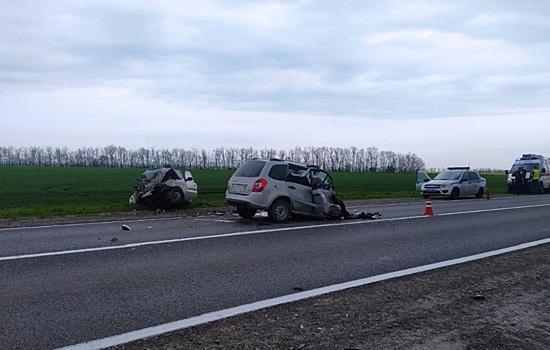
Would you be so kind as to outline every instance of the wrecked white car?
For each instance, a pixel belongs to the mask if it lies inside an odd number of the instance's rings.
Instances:
[[[135,190],[129,200],[130,204],[136,204],[143,205],[151,209],[162,208],[177,208],[182,206],[186,203],[190,203],[193,199],[197,198],[198,192],[198,188],[190,171],[185,171],[185,177],[180,170],[166,167],[161,168],[148,170],[142,173],[142,179],[133,179],[136,181]]]

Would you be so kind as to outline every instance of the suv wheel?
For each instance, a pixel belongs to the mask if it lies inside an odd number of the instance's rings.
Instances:
[[[244,205],[238,205],[236,208],[237,212],[241,217],[249,219],[253,217],[254,217],[255,213],[256,215],[257,209],[251,207],[250,205],[246,204]]]
[[[276,200],[271,206],[268,211],[268,215],[269,219],[277,223],[282,223],[287,221],[290,217],[290,203],[285,199],[281,198]]]

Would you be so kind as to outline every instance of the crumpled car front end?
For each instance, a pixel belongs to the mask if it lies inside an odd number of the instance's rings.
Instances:
[[[135,191],[129,199],[129,203],[134,204],[143,205],[151,209],[162,208],[178,208],[198,197],[198,191],[197,186],[190,172],[186,171],[184,176],[179,170],[171,168],[164,167],[163,168],[147,170],[142,174],[142,179],[136,179]]]

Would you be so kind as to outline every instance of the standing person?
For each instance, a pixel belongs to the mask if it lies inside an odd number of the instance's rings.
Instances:
[[[526,172],[525,168],[521,165],[517,172],[516,170],[515,183],[515,194],[520,194],[523,192],[523,188],[525,180]]]
[[[530,181],[531,193],[535,195],[538,194],[539,194],[540,184],[539,186],[540,176],[540,170],[539,170],[537,165],[534,165],[534,167],[532,171],[531,182]]]

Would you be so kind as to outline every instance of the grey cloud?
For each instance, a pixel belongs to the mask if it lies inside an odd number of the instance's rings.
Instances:
[[[432,118],[489,114],[502,109],[548,108],[550,39],[550,3],[543,1],[516,2],[512,0],[496,1],[341,1],[335,2],[285,1],[260,2],[254,1],[223,2],[219,1],[154,2],[146,1],[16,1],[0,0],[3,10],[0,14],[0,70],[0,94],[6,95],[19,91],[40,94],[44,91],[98,88],[105,91],[124,89],[147,101],[161,101],[188,110],[215,109],[221,111],[243,111],[253,113],[290,113],[298,115],[322,115],[393,119]],[[73,112],[58,105],[52,108],[59,116]]]

